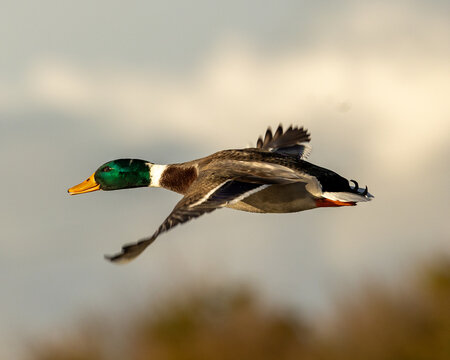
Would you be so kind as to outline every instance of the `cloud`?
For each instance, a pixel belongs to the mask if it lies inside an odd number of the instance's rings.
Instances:
[[[0,85],[0,112],[18,115],[1,117],[3,145],[15,177],[2,177],[3,189],[14,189],[2,197],[4,220],[4,266],[25,261],[20,282],[24,300],[37,293],[29,274],[47,263],[58,286],[38,281],[41,293],[57,294],[62,299],[46,314],[67,313],[73,297],[95,287],[97,296],[86,295],[86,303],[110,299],[108,288],[127,286],[154,286],[208,275],[220,282],[227,279],[250,279],[260,285],[265,292],[278,300],[306,304],[311,308],[327,301],[332,284],[360,278],[367,272],[388,278],[411,259],[436,251],[448,251],[448,184],[450,173],[448,165],[450,124],[449,41],[450,29],[438,12],[402,4],[365,4],[326,14],[310,24],[311,44],[301,47],[293,46],[270,51],[240,37],[229,37],[217,42],[203,59],[187,72],[174,74],[152,68],[117,67],[111,64],[82,64],[60,54],[35,58],[15,81],[2,81]],[[276,126],[279,122],[304,125],[312,131],[313,147],[311,161],[367,184],[376,197],[373,202],[350,209],[323,209],[299,214],[275,215],[252,215],[223,210],[166,234],[164,241],[157,243],[148,258],[125,270],[93,269],[90,276],[77,275],[87,258],[100,263],[100,254],[151,231],[177,201],[175,195],[139,191],[119,192],[66,201],[64,188],[90,174],[99,157],[105,162],[111,155],[128,154],[138,148],[162,153],[170,161],[179,161],[225,148],[241,147],[255,141],[268,125]],[[19,282],[4,285],[14,295]],[[70,268],[62,281],[58,272],[63,267]],[[29,312],[47,317],[26,304]],[[111,230],[110,223],[127,225]],[[72,257],[69,267],[65,258],[69,252]],[[9,300],[12,308],[17,301],[11,295]],[[178,154],[169,150],[176,142]],[[39,271],[34,276],[47,280]],[[214,234],[213,242],[204,235]],[[31,168],[33,186],[29,185]],[[72,290],[61,291],[62,285]],[[190,144],[199,144],[194,151]]]
[[[270,55],[260,53],[245,43],[229,40],[216,47],[197,69],[183,76],[174,77],[166,73],[156,73],[151,70],[103,69],[83,68],[67,61],[51,59],[41,60],[31,68],[26,79],[23,97],[36,105],[89,116],[117,127],[118,131],[130,132],[131,138],[146,134],[158,134],[179,131],[189,137],[208,143],[239,146],[244,141],[253,140],[264,128],[266,124],[289,123],[304,123],[312,128],[315,134],[336,132],[335,125],[338,120],[340,129],[335,135],[341,137],[353,128],[362,132],[355,140],[355,147],[366,148],[366,152],[376,152],[382,163],[395,171],[395,164],[402,162],[408,167],[427,159],[427,152],[444,145],[444,134],[449,128],[450,107],[446,97],[450,89],[449,83],[442,80],[450,76],[445,49],[440,54],[423,52],[423,47],[409,48],[394,55],[382,49],[357,55],[330,46],[318,47],[309,51],[292,50]],[[427,147],[427,151],[414,151],[418,140]],[[212,136],[220,126],[221,132],[220,140]],[[356,29],[365,29],[356,16]],[[414,162],[409,162],[411,151],[414,152]],[[392,46],[388,40],[385,46],[389,50]]]
[[[117,134],[123,143],[149,142],[162,138],[184,138],[211,151],[244,146],[255,140],[268,124],[303,124],[312,131],[314,151],[311,160],[368,182],[377,197],[372,205],[375,209],[371,217],[384,220],[395,236],[406,236],[401,227],[406,227],[408,236],[416,233],[410,221],[422,215],[410,214],[417,202],[428,203],[428,198],[440,197],[438,188],[423,190],[424,168],[430,169],[430,162],[439,162],[448,151],[450,106],[447,98],[450,91],[448,59],[449,48],[443,45],[449,38],[449,31],[439,14],[400,4],[370,4],[364,3],[333,17],[323,18],[312,24],[312,28],[328,19],[327,26],[314,29],[318,44],[304,48],[291,48],[271,53],[260,49],[252,43],[235,37],[225,39],[212,48],[207,56],[190,72],[174,75],[152,69],[115,68],[110,66],[83,66],[59,57],[41,59],[32,65],[15,93],[24,100],[12,102],[80,116]],[[345,226],[338,231],[340,218],[330,217],[335,249],[330,255],[338,264],[346,264],[353,255],[353,261],[362,261],[356,250],[373,240],[373,235],[360,245],[345,242]],[[383,213],[382,204],[389,205],[391,210],[404,215],[394,221]],[[448,168],[431,165],[438,173],[429,176],[447,179]],[[361,235],[368,233],[364,225],[354,225]],[[443,205],[438,204],[432,211],[437,214]],[[384,246],[391,240],[376,240]],[[408,34],[414,29],[414,37]]]

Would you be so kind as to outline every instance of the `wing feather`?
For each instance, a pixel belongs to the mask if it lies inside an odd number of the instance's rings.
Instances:
[[[308,144],[311,140],[308,131],[302,127],[299,128],[290,126],[287,130],[283,132],[283,128],[281,123],[273,135],[270,126],[266,132],[264,138],[260,137],[258,139],[256,147],[263,150],[281,153],[287,155],[291,155],[298,156],[302,159],[306,159],[311,150],[311,146]]]
[[[276,184],[286,184],[298,182],[306,182],[308,191],[314,193],[321,186],[314,178],[307,174],[280,164],[248,161],[234,161],[222,160],[214,164],[208,165],[208,169],[202,171],[199,176],[192,184],[185,195],[174,208],[170,214],[158,228],[153,235],[138,242],[124,245],[120,253],[104,257],[113,262],[121,263],[130,261],[141,253],[162,233],[178,225],[227,205],[241,200],[268,186]],[[227,173],[227,177],[220,177],[215,174]]]
[[[196,187],[193,183],[193,188],[183,197],[170,214],[158,228],[152,236],[143,239],[137,242],[124,245],[121,252],[111,256],[105,255],[106,259],[116,263],[124,263],[132,260],[145,250],[160,234],[169,230],[179,224],[181,224],[205,214],[213,211],[218,208],[225,206],[234,200],[239,201],[248,196],[265,187],[265,185],[254,183],[243,183],[238,181],[226,180],[221,179],[221,182],[218,181],[214,182],[215,187],[204,196],[204,191],[199,193],[198,189],[200,182]]]

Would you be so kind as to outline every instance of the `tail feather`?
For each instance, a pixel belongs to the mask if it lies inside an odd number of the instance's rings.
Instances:
[[[365,190],[365,189],[358,188],[357,191],[359,192],[323,192],[322,196],[325,198],[336,201],[349,202],[366,202],[371,200],[371,199],[375,197],[369,193],[364,194]]]

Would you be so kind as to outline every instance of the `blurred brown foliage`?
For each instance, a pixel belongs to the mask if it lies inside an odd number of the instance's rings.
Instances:
[[[105,321],[94,321],[74,328],[73,334],[53,342],[44,342],[32,345],[30,358],[34,360],[94,360],[131,359],[135,360],[260,359],[291,359],[322,360],[340,359],[415,360],[450,360],[450,259],[445,259],[427,268],[404,290],[392,290],[379,286],[369,286],[350,298],[346,299],[337,306],[334,318],[327,332],[318,332],[292,312],[271,309],[261,304],[252,292],[241,289],[197,292],[182,298],[172,299],[158,306],[153,305],[146,310],[136,314],[124,328],[115,326]]]

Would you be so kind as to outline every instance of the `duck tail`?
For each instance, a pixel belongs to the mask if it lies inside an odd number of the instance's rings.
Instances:
[[[326,191],[322,193],[322,197],[333,201],[354,203],[359,202],[366,202],[371,200],[375,197],[368,192],[367,186],[364,188],[359,188],[358,183],[354,180],[349,180],[355,185],[352,187],[348,186],[348,190],[343,191],[339,191],[329,192]]]

